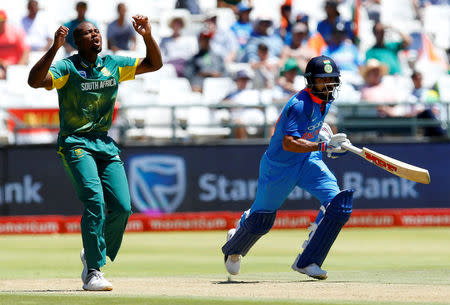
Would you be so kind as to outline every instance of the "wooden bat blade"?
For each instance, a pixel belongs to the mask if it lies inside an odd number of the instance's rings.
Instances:
[[[428,170],[415,166],[409,164],[392,158],[371,150],[367,148],[363,147],[361,156],[368,161],[387,171],[391,172],[393,174],[406,179],[420,183],[426,184],[430,184],[430,176]]]

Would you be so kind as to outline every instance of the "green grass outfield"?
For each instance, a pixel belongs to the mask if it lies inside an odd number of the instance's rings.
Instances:
[[[235,285],[227,285],[232,289],[240,284],[241,279],[251,290],[251,281],[273,281],[291,283],[297,281],[310,285],[324,285],[324,294],[328,284],[380,284],[423,285],[432,290],[434,286],[450,290],[450,227],[437,228],[344,229],[332,249],[323,267],[329,272],[329,280],[311,282],[306,276],[291,271],[290,267],[307,235],[307,230],[273,230],[259,241],[245,258],[239,277],[234,277]],[[121,251],[114,264],[109,262],[102,270],[113,283],[115,278],[153,278],[158,277],[179,279],[186,278],[212,279],[219,283],[227,280],[220,248],[225,239],[226,231],[206,232],[132,233],[125,235]],[[82,237],[78,234],[61,235],[33,235],[0,236],[0,281],[55,279],[79,279],[82,266],[79,257]],[[363,300],[349,301],[337,299],[333,300],[307,300],[235,297],[203,297],[172,295],[137,295],[129,294],[119,295],[106,292],[101,294],[78,291],[68,293],[53,291],[51,287],[26,291],[18,289],[13,291],[0,287],[0,305],[19,304],[92,304],[96,305],[129,304],[263,304],[358,304],[365,305],[384,304],[450,304],[450,299],[446,302],[394,302],[374,300]]]

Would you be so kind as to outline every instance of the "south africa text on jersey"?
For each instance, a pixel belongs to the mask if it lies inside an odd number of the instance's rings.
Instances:
[[[96,90],[101,89],[107,87],[112,87],[117,85],[115,78],[111,78],[111,79],[99,81],[89,82],[81,83],[81,90],[84,91]]]

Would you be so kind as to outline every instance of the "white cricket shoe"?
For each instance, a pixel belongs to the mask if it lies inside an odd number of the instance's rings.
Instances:
[[[328,275],[326,271],[320,268],[317,264],[313,263],[303,268],[298,268],[297,265],[298,260],[301,256],[299,255],[291,267],[294,270],[307,275],[311,277],[316,279],[323,280],[327,279]]]
[[[227,270],[231,275],[235,275],[239,274],[242,256],[239,254],[233,254],[231,255],[225,256],[225,266]],[[233,228],[228,231],[227,236],[227,241],[231,239],[234,235],[236,231],[237,230]]]
[[[103,277],[103,273],[99,271],[96,270],[89,273],[88,274],[86,278],[86,282],[83,286],[84,291],[85,290],[92,291],[110,291],[113,289],[112,284]]]
[[[86,279],[88,271],[87,264],[86,262],[84,248],[83,248],[80,253],[80,258],[83,265],[83,269],[81,275],[81,277],[83,284],[86,284]]]

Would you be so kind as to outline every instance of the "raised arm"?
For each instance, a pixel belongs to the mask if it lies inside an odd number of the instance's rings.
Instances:
[[[30,71],[28,79],[28,83],[31,87],[36,88],[46,88],[52,86],[52,77],[48,71],[56,54],[59,49],[64,43],[69,30],[66,26],[60,26],[56,32],[53,44],[50,48],[43,56],[33,67]]]
[[[143,37],[146,47],[146,56],[144,59],[140,59],[138,64],[136,68],[136,74],[140,74],[154,71],[159,70],[162,66],[162,58],[160,50],[156,42],[151,34],[151,26],[148,17],[140,15],[136,15],[132,17],[133,19],[133,26],[137,33]]]

